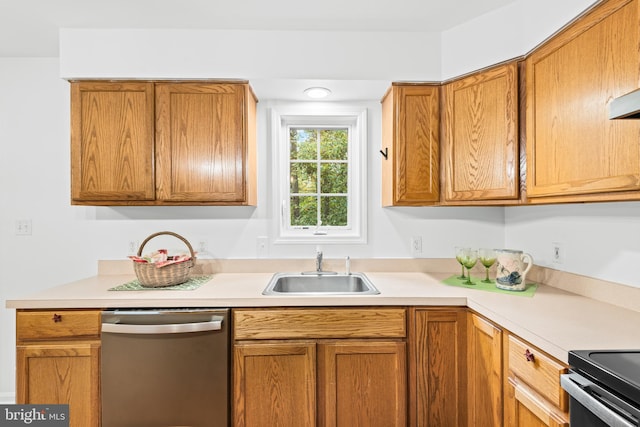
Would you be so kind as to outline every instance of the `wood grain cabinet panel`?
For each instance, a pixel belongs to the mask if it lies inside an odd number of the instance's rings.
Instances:
[[[71,83],[72,125],[72,204],[93,205],[253,205],[257,204],[256,153],[256,99],[249,85],[243,82],[101,82],[77,81]]]
[[[444,191],[443,204],[450,202],[476,202],[517,200],[519,196],[518,96],[518,66],[516,62],[513,62],[482,71],[444,85],[443,163],[444,171]]]
[[[440,85],[418,85],[394,83],[382,100],[382,150],[388,156],[382,158],[382,206],[410,206],[433,205],[439,201],[440,187],[439,167]]]
[[[154,164],[154,84],[146,82],[72,82],[71,87],[71,192],[72,202],[81,202],[86,200],[103,201],[152,201],[155,197]]]
[[[567,366],[555,360],[527,342],[512,335],[505,335],[504,340],[505,346],[506,368],[508,379],[505,385],[505,425],[509,427],[568,426],[569,397],[567,393],[560,386],[560,375],[567,372]]]
[[[404,338],[406,334],[406,310],[402,308],[383,307],[373,308],[320,308],[308,307],[304,309],[269,308],[263,309],[234,309],[234,339],[271,339],[336,338]]]
[[[637,146],[640,135],[640,120],[608,120],[608,105],[612,99],[636,89],[640,80],[640,59],[639,0],[611,0],[603,2],[532,53],[526,60],[527,195],[530,203],[547,202],[640,199],[640,151]]]
[[[409,399],[409,425],[416,427],[438,426],[443,427],[463,427],[467,425],[466,410],[466,386],[467,382],[466,373],[466,309],[442,308],[411,308],[410,312]]]
[[[16,312],[16,328],[18,341],[33,340],[40,340],[58,338],[88,338],[99,339],[101,324],[101,312],[94,310],[60,310],[56,311],[40,310],[29,310]]]
[[[503,425],[503,375],[502,352],[502,330],[490,322],[474,313],[469,313],[468,320],[468,352],[467,356],[468,380],[468,426],[488,426],[499,427]]]
[[[157,117],[156,140],[156,154],[158,173],[158,196],[161,200],[182,202],[186,201],[201,202],[245,202],[247,195],[247,179],[245,172],[248,166],[245,154],[248,148],[247,137],[249,130],[246,116],[247,98],[245,86],[236,84],[164,83],[157,83],[156,88],[156,111]]]
[[[237,344],[234,348],[234,407],[233,426],[269,427],[276,426],[287,427],[316,426],[316,344],[312,342],[254,342]]]
[[[70,427],[98,427],[100,423],[100,351],[99,328],[100,310],[64,310],[56,311],[18,310],[16,314],[16,402],[20,404],[69,404]]]
[[[511,408],[512,414],[505,414],[505,426],[516,427],[568,427],[569,423],[567,414],[561,412],[547,401],[524,384],[513,378],[509,378],[509,383],[505,403],[509,402]]]
[[[326,427],[350,426],[373,427],[406,427],[406,342],[367,341],[357,342],[350,341],[319,344],[318,364],[319,380],[319,426]]]
[[[407,376],[406,325],[398,332],[397,319],[404,323],[406,319],[405,308],[307,308],[278,309],[233,309],[234,351],[234,396],[233,417],[235,426],[339,426],[386,427],[407,425]],[[385,328],[384,323],[389,320],[394,324],[391,329]]]

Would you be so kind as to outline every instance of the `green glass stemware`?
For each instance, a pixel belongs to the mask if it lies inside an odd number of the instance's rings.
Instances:
[[[485,279],[481,282],[488,283],[492,283],[492,281],[489,277],[489,270],[492,265],[496,262],[496,253],[494,249],[483,248],[478,250],[478,255],[480,263],[484,266],[486,270],[486,274]]]
[[[455,253],[456,259],[461,266],[461,275],[456,277],[456,278],[460,280],[464,280],[466,279],[465,272],[465,268],[463,262],[464,251],[469,249],[470,248],[459,247],[455,247]]]
[[[464,267],[467,268],[467,280],[463,283],[467,285],[475,285],[476,283],[472,281],[471,273],[470,270],[476,265],[478,258],[478,251],[474,249],[467,248],[463,251],[463,255],[462,259]]]

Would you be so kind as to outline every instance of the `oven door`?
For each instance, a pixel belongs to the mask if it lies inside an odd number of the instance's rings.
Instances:
[[[576,372],[572,372],[561,376],[561,386],[570,396],[570,425],[584,427],[638,427],[640,422],[640,408],[635,408],[625,401]]]

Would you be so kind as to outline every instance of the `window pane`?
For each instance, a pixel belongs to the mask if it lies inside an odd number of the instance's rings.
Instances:
[[[312,160],[317,158],[317,131],[314,129],[310,129],[290,128],[290,160]]]
[[[317,201],[316,197],[306,196],[292,196],[290,200],[291,224],[293,226],[317,226]]]
[[[330,193],[347,193],[348,171],[348,165],[345,163],[323,163],[321,166],[321,193],[325,194]]]
[[[291,163],[290,168],[290,193],[313,193],[317,192],[317,163]]]
[[[320,151],[321,159],[326,160],[347,160],[348,148],[348,129],[324,129],[320,131]]]
[[[331,226],[347,226],[347,196],[330,196],[321,198],[321,215],[322,225]]]

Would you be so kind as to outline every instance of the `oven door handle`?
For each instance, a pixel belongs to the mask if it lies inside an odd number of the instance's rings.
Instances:
[[[630,422],[599,401],[599,400],[589,394],[585,389],[599,389],[599,387],[579,374],[573,373],[561,375],[561,387],[568,392],[568,394],[610,427],[636,427]]]
[[[222,330],[222,319],[216,319],[205,322],[188,323],[170,324],[146,324],[142,325],[138,324],[110,323],[102,323],[102,332],[126,334],[155,334],[178,333],[185,333]]]

